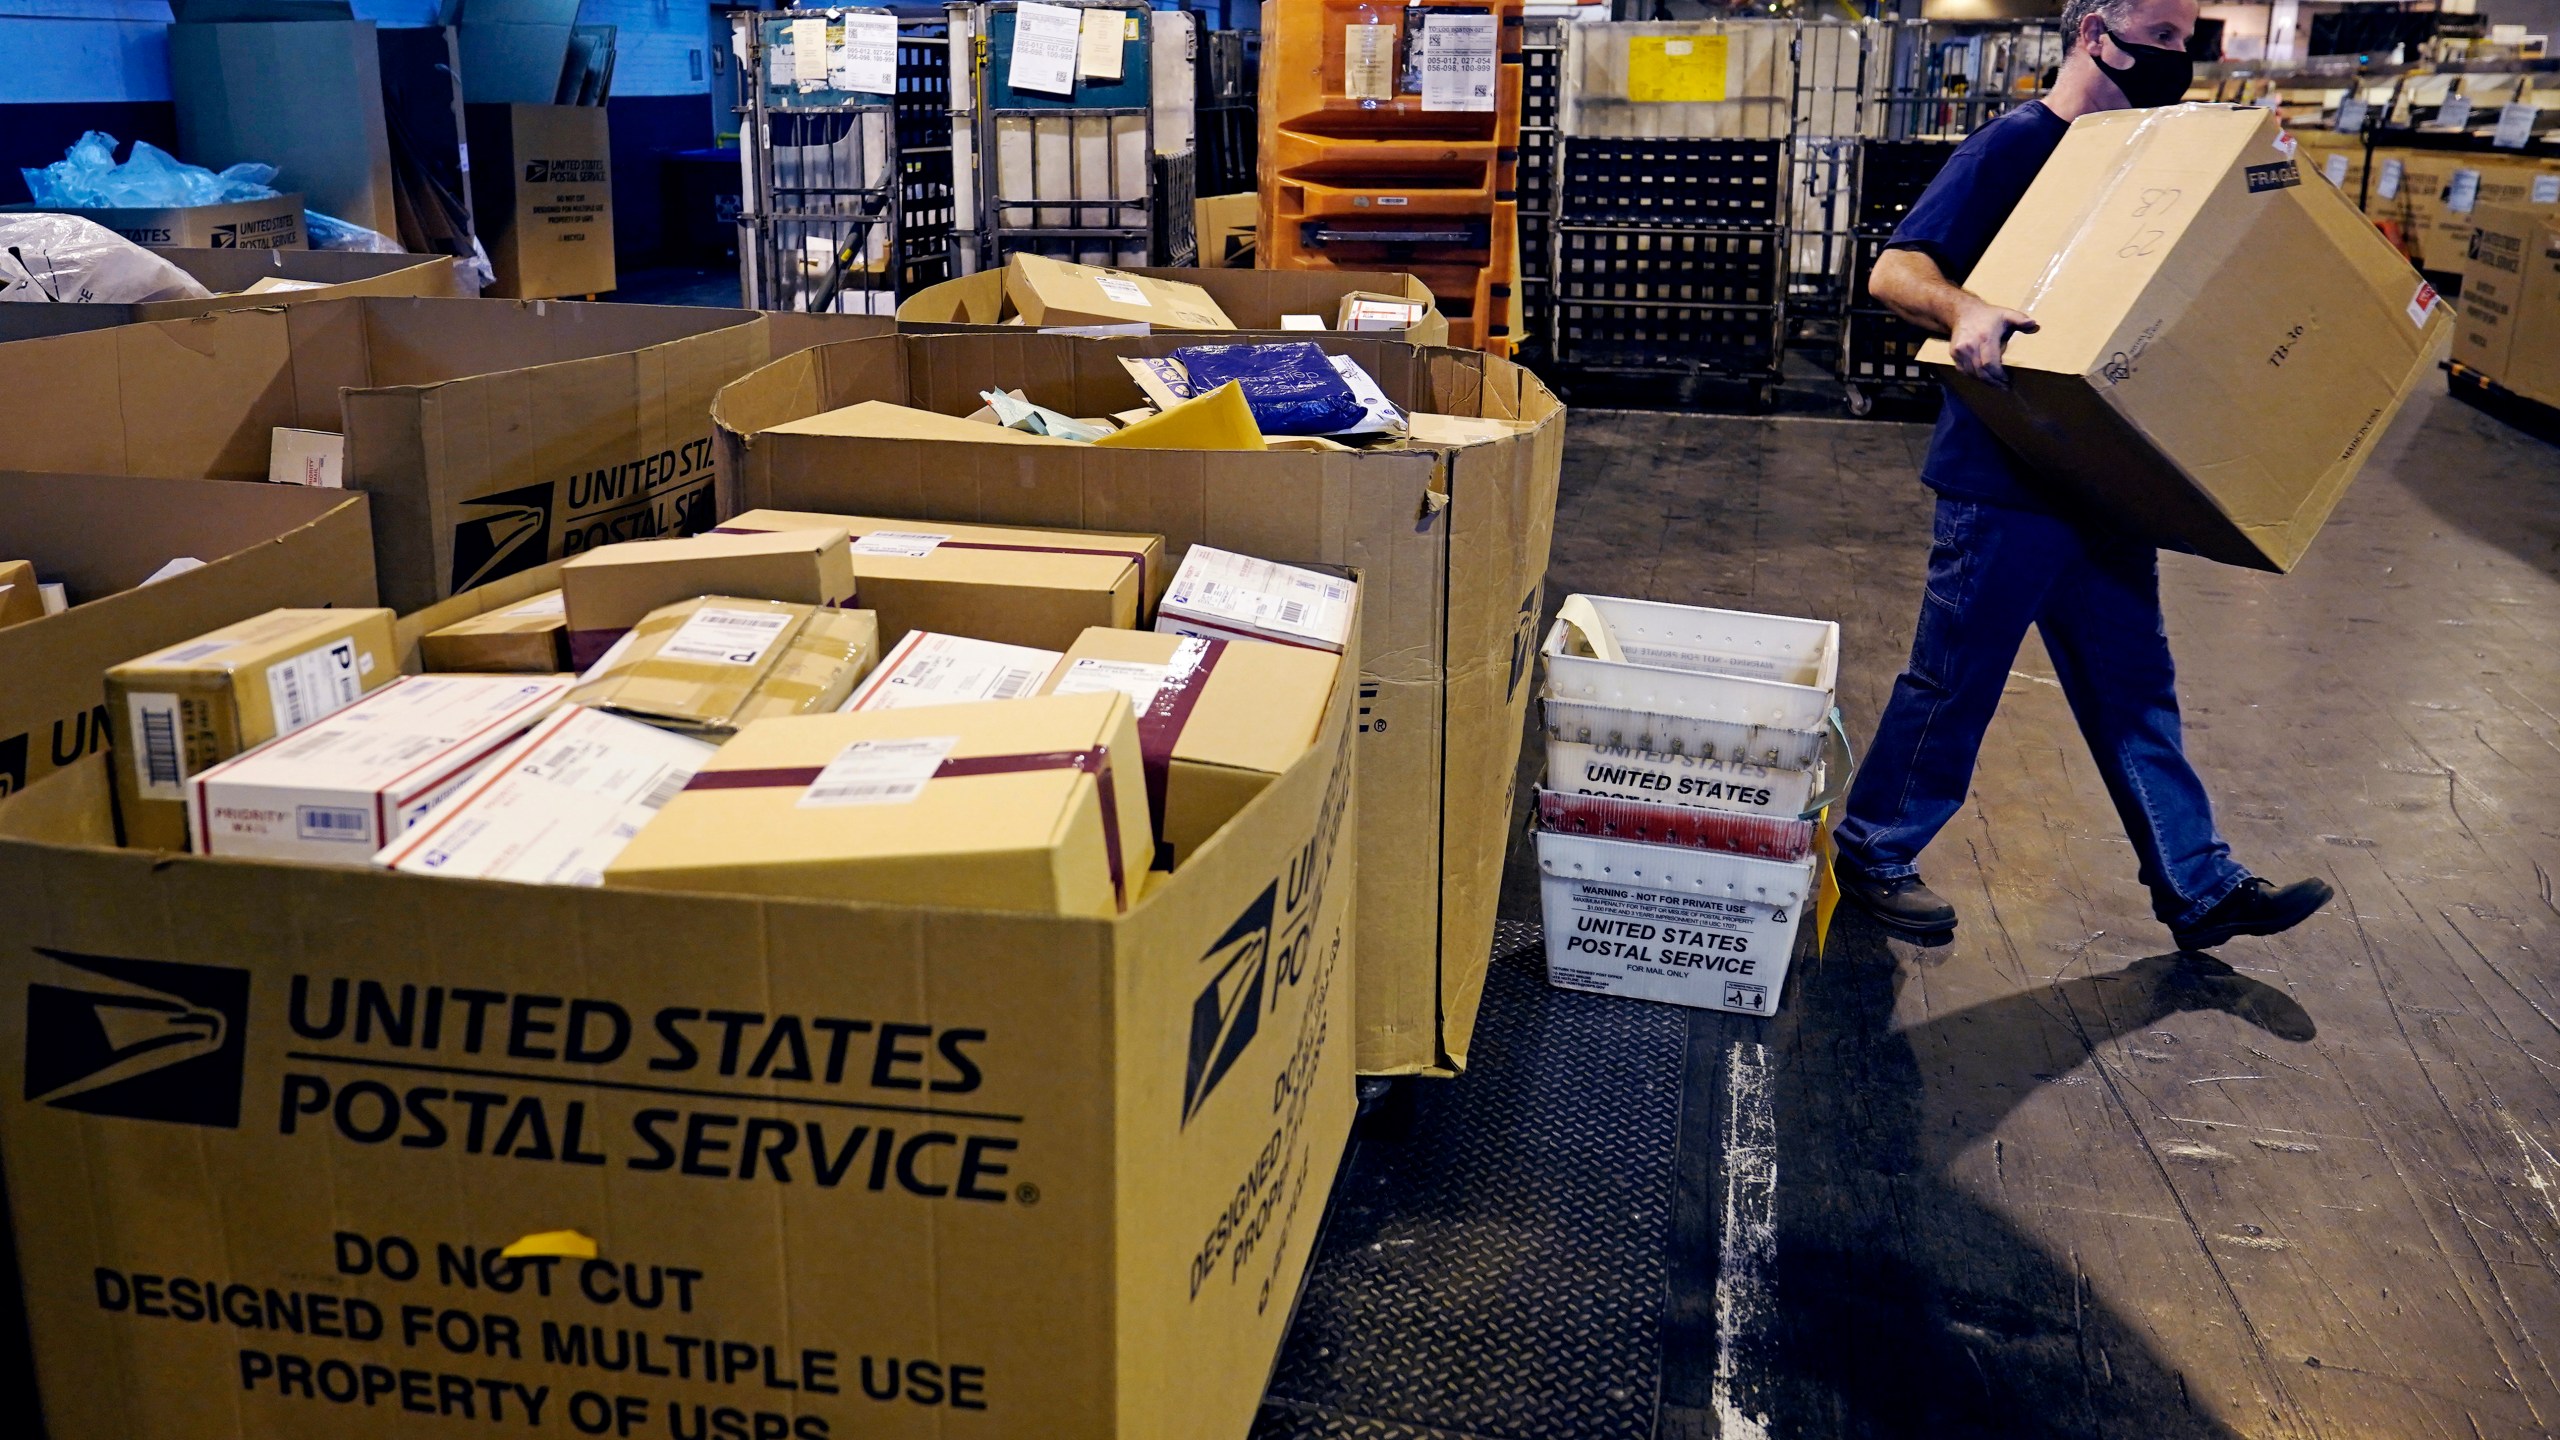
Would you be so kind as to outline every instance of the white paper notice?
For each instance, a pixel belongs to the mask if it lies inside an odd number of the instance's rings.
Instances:
[[[906,804],[917,799],[957,742],[957,737],[940,736],[857,741],[848,745],[820,774],[796,803],[803,808]]]
[[[1345,27],[1345,96],[1355,100],[1384,101],[1393,99],[1396,70],[1396,26],[1384,24],[1353,24]]]
[[[2349,172],[2349,158],[2341,154],[2329,156],[2324,162],[2322,173],[2329,183],[2342,189]]]
[[[554,591],[504,611],[505,615],[512,617],[533,618],[566,615],[563,592]]]
[[[795,617],[788,612],[736,610],[706,606],[696,611],[657,649],[660,658],[736,666],[751,666],[760,661]]]
[[[1107,298],[1117,303],[1151,308],[1151,302],[1140,285],[1133,280],[1116,276],[1103,275],[1095,277],[1095,284]]]
[[[2495,146],[2506,148],[2522,148],[2530,142],[2539,110],[2537,105],[2526,103],[2510,103],[2501,108],[2493,140]]]
[[[2473,104],[2468,96],[2457,95],[2448,97],[2441,106],[2437,118],[2437,124],[2445,128],[2456,129],[2467,129]]]
[[[1457,15],[1432,12],[1423,17],[1422,44],[1422,108],[1426,111],[1494,111],[1494,90],[1498,69],[1498,21],[1492,15]]]
[[[1006,82],[1012,90],[1072,97],[1082,30],[1082,12],[1072,8],[1024,0],[1015,11],[1014,45]]]
[[[2404,171],[2403,161],[2397,158],[2384,160],[2375,178],[2374,193],[2378,199],[2394,199],[2399,190]]]
[[[947,533],[888,531],[872,531],[856,537],[849,548],[853,554],[910,558],[924,558],[951,538]]]
[[[2538,205],[2560,204],[2560,175],[2540,175],[2533,178],[2530,194],[2530,203]]]
[[[791,79],[802,89],[823,88],[828,74],[826,35],[828,22],[822,17],[793,18],[790,24]]]
[[[838,91],[865,94],[895,94],[897,77],[897,24],[895,16],[847,14],[841,18],[843,45],[831,57],[829,84]]]
[[[1116,82],[1124,78],[1123,58],[1128,16],[1122,11],[1107,9],[1083,11],[1079,38],[1078,71],[1082,78]]]
[[[2449,213],[2468,214],[2476,207],[2481,176],[2477,169],[2458,169],[2452,175],[2447,194],[2446,205]]]
[[[2362,97],[2352,97],[2341,102],[2333,129],[2340,133],[2360,133],[2364,127],[2368,110],[2367,102]]]

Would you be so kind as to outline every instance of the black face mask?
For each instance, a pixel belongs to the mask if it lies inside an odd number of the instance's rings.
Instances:
[[[2130,67],[2118,68],[2100,59],[2101,70],[2119,88],[2132,108],[2151,108],[2178,103],[2193,82],[2194,60],[2184,49],[2173,49],[2132,43],[2107,30],[2104,35],[2133,60]]]

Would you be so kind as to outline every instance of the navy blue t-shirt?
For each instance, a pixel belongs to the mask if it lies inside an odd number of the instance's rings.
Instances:
[[[2069,127],[2039,100],[2012,109],[1966,138],[1896,229],[1887,246],[1928,254],[1949,282],[1962,285]],[[2024,509],[2046,509],[2023,463],[1949,389],[1922,469],[1922,481],[1943,494]]]

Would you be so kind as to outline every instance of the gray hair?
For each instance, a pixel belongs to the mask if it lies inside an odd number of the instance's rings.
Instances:
[[[2092,15],[2098,15],[2110,30],[2122,29],[2131,23],[2141,0],[2066,0],[2058,21],[2066,52],[2076,45],[2084,20]]]

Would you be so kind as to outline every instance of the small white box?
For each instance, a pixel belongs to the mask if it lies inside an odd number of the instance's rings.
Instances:
[[[198,853],[362,865],[557,705],[572,683],[567,677],[410,676],[394,682],[319,721],[193,776],[189,789],[190,826]]]
[[[375,863],[404,872],[544,884],[601,885],[603,870],[652,816],[682,790],[717,746],[584,706],[566,705],[536,724],[428,816],[375,856]]]
[[[1037,694],[1064,657],[1062,653],[922,631],[910,631],[841,706],[840,711],[885,710],[1028,698]]]
[[[345,440],[342,434],[276,426],[272,432],[268,482],[317,488],[343,489]]]
[[[1762,1016],[1776,1012],[1803,915],[1818,904],[1819,855],[1791,861],[1545,831],[1537,834],[1544,928],[1550,983],[1563,988]]]
[[[1207,639],[1264,641],[1340,653],[1347,638],[1357,583],[1320,572],[1193,544],[1160,603],[1155,631]]]

